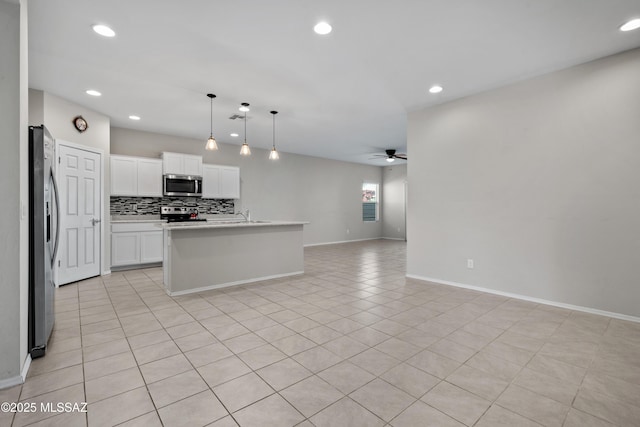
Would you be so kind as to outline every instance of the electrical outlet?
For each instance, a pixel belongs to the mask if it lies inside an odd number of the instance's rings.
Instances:
[[[474,268],[474,260],[472,259],[467,259],[467,268],[472,269]]]

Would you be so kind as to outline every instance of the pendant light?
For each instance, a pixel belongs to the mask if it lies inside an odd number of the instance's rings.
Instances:
[[[269,159],[272,160],[278,160],[279,158],[279,154],[276,149],[275,146],[275,115],[279,112],[275,111],[270,111],[273,117],[273,144],[272,149],[269,155]]]
[[[244,113],[244,142],[241,147],[240,154],[241,155],[245,156],[249,156],[251,153],[246,137],[247,137],[246,124],[247,121],[246,112],[249,111],[249,103],[242,103],[240,108]]]
[[[212,126],[212,102],[216,95],[212,94],[207,94],[207,95],[210,99],[211,108],[210,110],[211,114],[210,131],[210,136],[207,141],[205,147],[206,150],[213,151],[218,150],[218,147],[215,139],[213,135]]]

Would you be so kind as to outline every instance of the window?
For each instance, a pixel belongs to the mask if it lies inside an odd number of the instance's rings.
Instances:
[[[362,215],[363,221],[367,222],[374,221],[378,221],[379,211],[378,207],[379,199],[379,185],[374,183],[363,183],[362,192]]]

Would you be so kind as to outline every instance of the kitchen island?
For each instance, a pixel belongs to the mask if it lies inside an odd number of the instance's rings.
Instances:
[[[199,223],[179,222],[158,225],[163,229],[163,270],[165,291],[171,296],[181,295],[263,280],[304,273],[303,246],[303,226],[306,222],[278,221],[208,221]]]

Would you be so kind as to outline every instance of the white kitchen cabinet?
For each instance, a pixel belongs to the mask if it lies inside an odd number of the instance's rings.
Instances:
[[[162,160],[156,159],[128,156],[110,155],[111,174],[111,183],[110,194],[113,196],[133,196],[162,197]]]
[[[137,181],[137,196],[156,197],[162,197],[162,160],[157,159],[138,158]]]
[[[202,198],[214,199],[220,197],[220,167],[216,165],[203,164],[202,183]]]
[[[240,172],[238,167],[222,166],[220,172],[220,191],[222,198],[229,199],[238,199],[240,196]]]
[[[184,155],[183,159],[184,175],[193,175],[202,176],[202,156],[190,155]]]
[[[158,262],[162,262],[163,256],[163,235],[161,230],[159,231],[152,231],[140,232],[140,263],[142,264]]]
[[[202,176],[203,178],[203,198],[216,199],[238,199],[240,196],[240,181],[239,174],[239,167],[207,164],[204,164]]]
[[[179,153],[163,152],[162,154],[163,168],[163,174],[190,175],[194,175],[201,176],[203,172],[202,169],[202,156],[192,155]]]
[[[163,234],[161,229],[155,225],[161,222],[124,222],[112,223],[111,230],[111,263],[112,267],[136,266],[143,264],[157,263],[162,262],[163,256]]]
[[[116,196],[137,196],[137,159],[133,157],[111,155],[110,160],[110,174],[111,178],[110,183],[110,194]],[[161,182],[160,177],[158,180]]]
[[[139,249],[140,233],[134,232],[127,232],[123,233],[112,233],[111,246],[112,255],[111,260],[112,266],[119,266],[140,264],[140,251]]]

